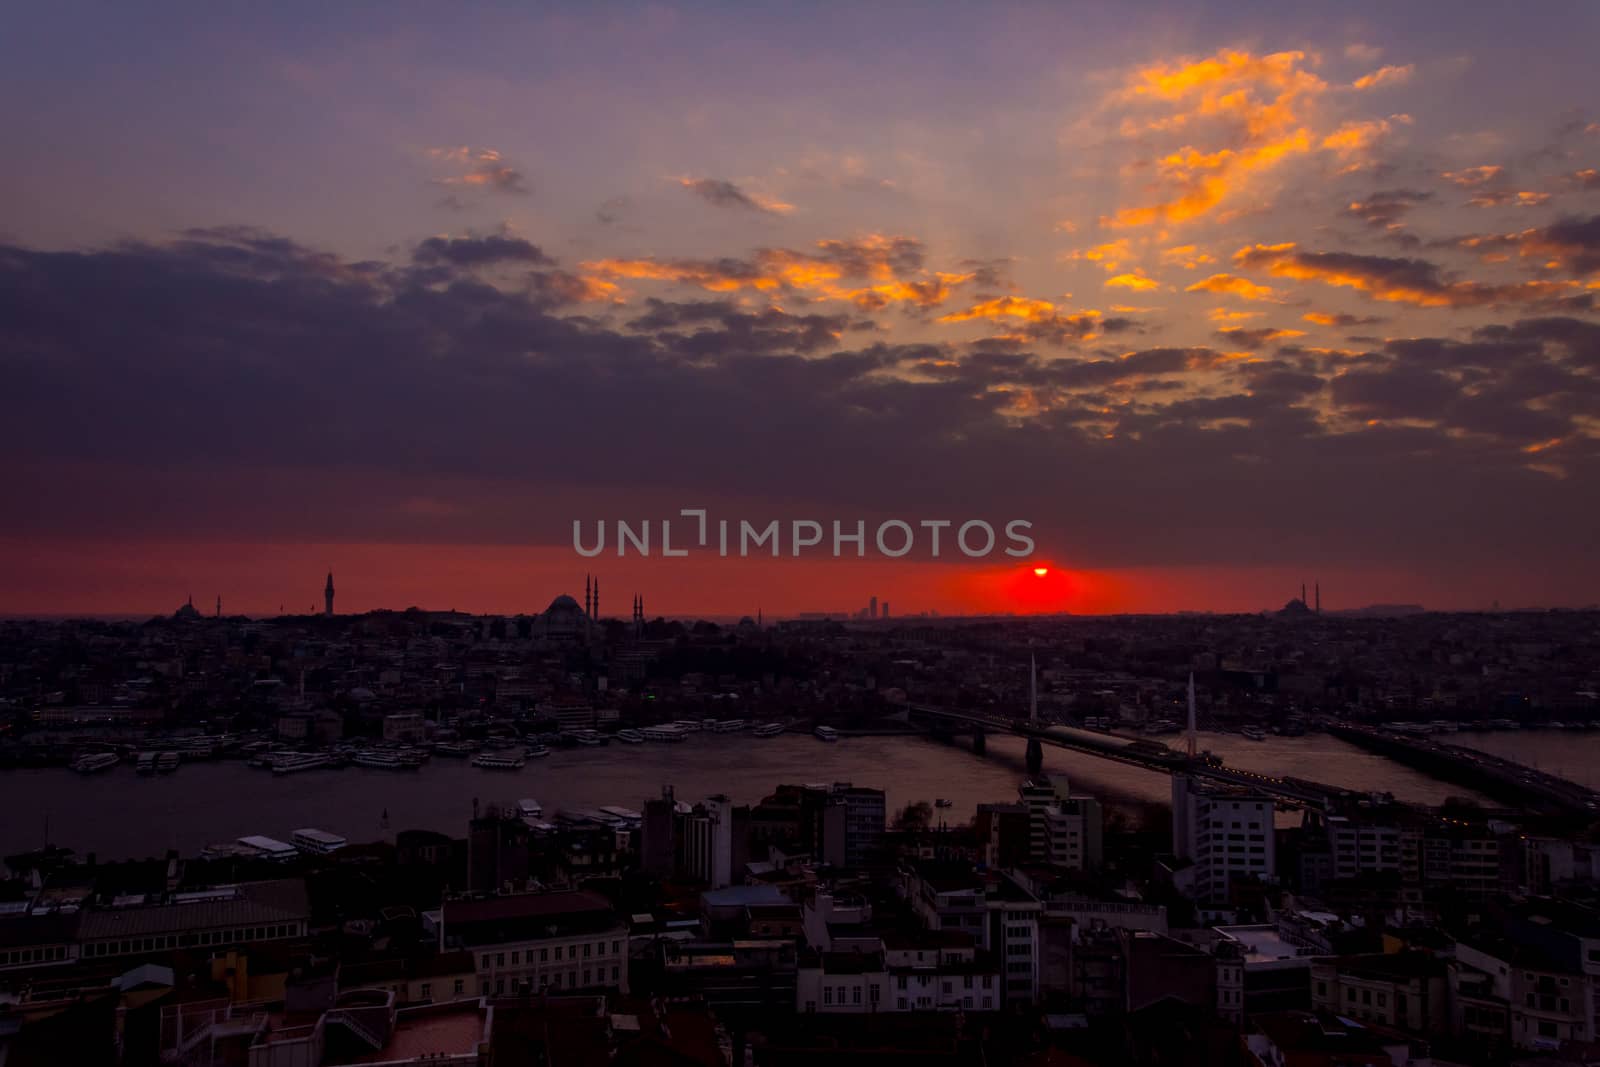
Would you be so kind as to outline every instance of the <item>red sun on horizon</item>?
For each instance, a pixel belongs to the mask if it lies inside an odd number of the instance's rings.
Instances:
[[[1033,569],[1034,576],[1042,577],[1046,576],[1049,572],[1047,567],[1039,566]]]

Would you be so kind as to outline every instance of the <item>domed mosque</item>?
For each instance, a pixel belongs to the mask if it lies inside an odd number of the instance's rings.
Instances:
[[[545,639],[559,641],[587,641],[591,635],[592,621],[599,614],[599,581],[586,575],[584,604],[580,605],[572,596],[563,593],[554,598],[544,613],[538,616],[536,624],[537,633]]]

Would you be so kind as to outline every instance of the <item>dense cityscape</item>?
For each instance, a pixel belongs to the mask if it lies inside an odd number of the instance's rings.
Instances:
[[[1524,10],[1480,0],[750,3],[737,0],[162,3],[8,3],[0,33],[0,385],[0,1067],[1600,1067],[1600,20],[1597,0],[1545,0]]]
[[[335,1065],[382,1062],[763,1065],[901,1058],[945,1064],[1347,1064],[1579,1062],[1600,1046],[1600,855],[1589,786],[1549,791],[1532,767],[1510,776],[1472,738],[1542,734],[1582,743],[1600,726],[1600,618],[1585,612],[1438,615],[1408,610],[1323,614],[1314,594],[1262,615],[1004,619],[849,618],[700,622],[650,618],[636,595],[625,620],[598,613],[598,579],[540,611],[504,618],[416,610],[337,615],[330,574],[322,614],[261,619],[201,613],[192,602],[149,621],[13,621],[0,625],[1,779],[40,774],[62,783],[120,780],[126,795],[208,770],[296,785],[349,774],[424,780],[454,766],[474,776],[432,828],[389,825],[365,839],[309,825],[278,837],[254,831],[269,814],[233,804],[238,834],[191,850],[80,854],[66,838],[8,854],[0,920],[0,1038],[13,1062]],[[735,799],[709,773],[647,782],[603,805],[543,805],[545,757],[589,759],[709,746],[758,772],[769,746],[804,742],[814,773]],[[1325,745],[1451,780],[1438,804],[1345,785],[1336,759],[1316,781],[1238,768],[1194,740]],[[870,779],[838,780],[829,762],[866,742],[950,751],[954,773],[998,760],[1015,785],[957,813],[949,797],[907,795],[892,758]],[[1165,777],[1166,803],[1088,792],[1076,774],[1085,762],[1119,761]]]

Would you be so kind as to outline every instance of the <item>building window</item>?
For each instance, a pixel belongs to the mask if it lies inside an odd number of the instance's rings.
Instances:
[[[488,970],[491,966],[491,955],[485,954],[482,958],[480,970]]]
[[[515,965],[519,964],[519,952],[514,950],[511,954],[511,964]]]
[[[562,960],[562,955],[563,951],[562,946],[556,946],[554,952],[554,959],[558,962]]]
[[[831,1006],[833,1002],[833,987],[824,985],[823,990],[823,1001],[825,1006]]]
[[[425,999],[431,999],[431,983],[421,983],[420,990],[421,997]]]
[[[548,949],[542,947],[539,951],[539,959],[541,963],[548,962]]]
[[[455,979],[453,986],[453,993],[456,995],[460,995],[464,993],[464,980],[460,979]]]
[[[852,1000],[853,1004],[860,1005],[862,1001],[862,992],[861,987],[858,985],[853,987],[852,994],[853,992]]]

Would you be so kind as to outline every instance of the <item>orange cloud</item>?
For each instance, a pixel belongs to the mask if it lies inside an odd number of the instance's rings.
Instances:
[[[1159,63],[1137,70],[1113,101],[1126,105],[1157,105],[1166,113],[1143,119],[1129,117],[1121,128],[1127,137],[1202,130],[1209,145],[1204,150],[1188,144],[1156,161],[1160,178],[1156,202],[1123,209],[1105,221],[1115,227],[1134,227],[1162,222],[1179,223],[1205,214],[1246,183],[1252,174],[1273,168],[1289,155],[1310,151],[1312,138],[1305,124],[1312,100],[1327,90],[1327,83],[1303,67],[1308,57],[1302,52],[1284,52],[1258,56],[1247,52],[1226,50],[1206,59],[1185,58],[1171,63]]]
[[[1497,165],[1483,165],[1450,172],[1444,172],[1442,176],[1445,180],[1462,187],[1469,188],[1482,185],[1495,179],[1501,175],[1503,168]]]
[[[1468,200],[1469,206],[1490,207],[1509,205],[1525,207],[1542,205],[1551,199],[1551,194],[1542,192],[1501,190],[1484,190],[1477,193]]]
[[[1159,282],[1139,273],[1125,273],[1111,277],[1104,283],[1106,287],[1120,287],[1138,290],[1145,290],[1159,288]]]
[[[1409,304],[1420,307],[1480,307],[1501,305],[1550,303],[1578,288],[1575,283],[1536,281],[1499,285],[1447,280],[1435,265],[1426,261],[1337,252],[1305,252],[1292,244],[1256,245],[1241,249],[1233,258],[1240,266],[1264,268],[1273,276],[1355,289],[1381,301]]]
[[[1394,115],[1387,119],[1362,120],[1345,122],[1335,130],[1323,137],[1320,143],[1322,149],[1335,152],[1346,165],[1344,169],[1346,173],[1363,168],[1373,150],[1392,134],[1396,123],[1407,124],[1411,121],[1408,115]]]
[[[1095,309],[1068,314],[1051,301],[1026,297],[1004,296],[981,302],[961,311],[943,315],[936,321],[949,324],[977,321],[1019,321],[1025,324],[1023,339],[1044,339],[1060,343],[1068,340],[1085,341],[1099,337],[1101,313]]]
[[[1160,258],[1163,263],[1180,266],[1184,269],[1194,269],[1201,265],[1215,262],[1214,257],[1198,249],[1196,245],[1189,244],[1169,248],[1161,251]]]
[[[1276,292],[1270,287],[1257,284],[1245,278],[1229,274],[1215,274],[1186,288],[1185,292],[1206,292],[1232,295],[1248,301],[1276,301],[1278,297]]]
[[[1416,71],[1413,64],[1386,65],[1355,80],[1352,87],[1358,90],[1367,90],[1387,86],[1393,86],[1407,83]]]
[[[1066,254],[1063,259],[1070,261],[1087,261],[1099,264],[1108,271],[1116,271],[1122,263],[1134,257],[1129,241],[1125,238],[1112,241]]]
[[[1220,307],[1211,309],[1208,313],[1208,318],[1214,322],[1232,322],[1245,321],[1264,316],[1267,312],[1252,310],[1248,311]]]
[[[603,282],[617,279],[657,281],[685,284],[713,292],[755,291],[765,293],[788,291],[818,299],[845,301],[869,311],[899,303],[930,309],[948,301],[954,287],[973,279],[973,273],[926,272],[922,267],[921,244],[911,238],[873,234],[850,241],[826,240],[817,242],[815,253],[779,248],[759,249],[750,260],[726,259],[707,260],[601,259],[582,264],[588,275]]]

